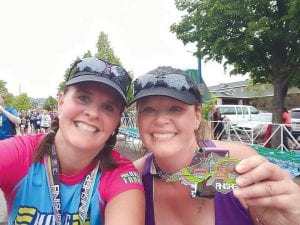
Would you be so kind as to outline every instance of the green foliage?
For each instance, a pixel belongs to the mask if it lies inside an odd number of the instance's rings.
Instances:
[[[97,58],[105,60],[118,65],[122,66],[120,59],[116,56],[112,48],[108,39],[108,35],[103,32],[101,32],[98,38],[97,45],[96,43],[97,48],[97,52],[98,51],[95,56]]]
[[[217,100],[215,96],[213,94],[212,96],[212,100],[210,102],[204,103],[202,105],[202,117],[207,120],[209,120],[209,118],[208,118],[210,114],[211,111],[212,113],[212,109],[215,104],[216,104]]]
[[[101,31],[96,45],[97,49],[97,53],[95,55],[96,58],[102,59],[118,65],[122,66],[122,64],[120,60],[115,54],[113,48],[112,48],[108,39],[108,35]],[[58,90],[58,94],[64,90],[66,85],[65,85],[69,75],[71,69],[75,61],[76,61],[80,58],[78,56],[77,59],[71,64],[69,68],[67,68],[64,75],[64,79],[59,85]],[[93,57],[92,53],[89,50],[85,53],[84,53],[82,58]],[[129,90],[128,96],[127,96],[129,100],[133,98],[133,90],[131,86]],[[129,76],[133,77],[133,72],[129,71],[128,70]]]
[[[57,110],[57,99],[52,97],[53,96],[49,96],[46,100],[45,104],[43,105],[43,109],[45,109],[49,111],[53,111]]]
[[[228,64],[234,65],[234,69],[230,72],[233,74],[244,74],[248,72],[255,78],[254,81],[267,82],[272,82],[272,67],[277,66],[280,74],[291,77],[299,75],[300,59],[300,47],[299,43],[300,35],[300,25],[299,21],[300,17],[300,7],[294,8],[300,4],[298,0],[288,0],[279,2],[266,0],[248,0],[250,1],[238,0],[232,1],[224,0],[190,1],[178,0],[176,2],[177,9],[188,12],[180,22],[171,26],[171,31],[176,33],[178,38],[185,43],[196,42],[198,48],[197,55],[203,57],[221,62],[225,61],[225,66]]]
[[[17,109],[19,111],[25,110],[26,111],[32,108],[30,101],[30,99],[27,95],[26,93],[21,93],[20,95],[15,97],[16,98],[13,98],[11,105]],[[7,102],[6,103],[7,105]]]
[[[7,82],[3,80],[0,80],[0,92],[2,96],[5,100],[5,105],[12,105],[15,98],[11,93],[9,93],[6,87]]]
[[[6,95],[8,92],[7,88],[6,87],[7,82],[2,80],[0,80],[0,92],[2,95]]]
[[[184,44],[196,42],[197,46],[197,50],[196,55],[207,60],[215,60],[218,62],[224,62],[224,68],[228,65],[233,65],[233,69],[229,72],[232,74],[244,74],[249,73],[254,83],[272,83],[274,88],[273,109],[276,114],[274,122],[281,122],[281,113],[288,87],[292,86],[296,86],[300,87],[300,17],[300,0],[285,0],[281,1],[261,0],[204,0],[176,0],[176,7],[180,10],[185,12],[180,22],[171,26],[171,29]]]

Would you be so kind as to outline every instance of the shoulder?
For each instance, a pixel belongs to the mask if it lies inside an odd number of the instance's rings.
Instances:
[[[17,114],[17,111],[14,107],[10,106],[5,106],[5,110],[11,113],[16,114]]]
[[[114,160],[120,164],[117,168],[103,171],[103,175],[101,178],[100,192],[104,199],[107,201],[118,194],[122,192],[127,191],[133,189],[143,190],[143,186],[138,172],[131,161],[121,156],[120,153],[113,149],[112,154]]]
[[[253,149],[249,146],[239,143],[233,142],[221,141],[213,140],[212,142],[219,148],[224,148],[229,150],[230,154],[231,157],[240,159],[247,158],[254,155],[255,155],[259,154]]]
[[[149,154],[148,154],[140,158],[135,161],[134,160],[134,165],[137,169],[140,174],[141,174],[142,176],[143,172],[146,162],[146,160],[151,153]]]
[[[127,172],[132,172],[136,173],[137,171],[137,170],[133,164],[130,160],[126,158],[121,156],[121,155],[116,149],[112,150],[112,156],[115,161],[119,164],[115,169],[109,169],[104,171],[104,175],[107,176],[113,177],[116,176],[120,176],[120,174],[129,173]]]

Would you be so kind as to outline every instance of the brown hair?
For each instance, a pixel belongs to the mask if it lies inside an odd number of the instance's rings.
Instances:
[[[109,139],[106,142],[104,147],[103,148],[97,155],[94,159],[94,161],[100,160],[100,164],[99,169],[102,170],[113,169],[120,165],[120,164],[115,161],[112,156],[112,150],[116,143],[117,139],[118,130],[120,125],[120,122],[114,133],[114,135],[111,135]],[[34,155],[34,162],[37,162],[41,160],[45,153],[46,154],[50,155],[50,148],[53,143],[54,145],[55,136],[59,128],[59,119],[56,119],[54,123],[51,124],[51,131],[48,133],[46,135],[42,140],[39,145],[37,150]],[[121,109],[120,116],[125,106],[123,105]],[[69,88],[67,86],[64,92],[65,93],[67,92]]]

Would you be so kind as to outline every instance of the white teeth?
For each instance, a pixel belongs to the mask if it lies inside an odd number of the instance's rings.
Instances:
[[[156,138],[164,139],[173,137],[174,136],[176,135],[173,133],[162,133],[164,134],[160,133],[155,133],[152,135]]]
[[[75,122],[76,127],[77,127],[83,130],[91,132],[96,132],[97,130],[97,128],[91,126],[85,123],[81,122]]]

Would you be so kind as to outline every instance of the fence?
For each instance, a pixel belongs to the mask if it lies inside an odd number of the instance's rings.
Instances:
[[[277,138],[279,132],[279,138],[278,145],[274,148],[287,151],[293,149],[300,149],[300,145],[298,140],[294,137],[292,133],[286,126],[286,124],[273,124],[268,122],[250,121],[232,124],[230,121],[209,121],[208,124],[212,131],[211,138],[212,139],[226,140],[236,142],[240,142],[244,144],[257,145],[264,147],[270,147],[270,143],[273,138]],[[289,148],[285,145],[285,139],[287,140]],[[217,128],[222,127],[222,130]]]
[[[208,121],[208,124],[211,130],[211,139],[228,140],[226,141],[239,142],[245,144],[254,145],[258,145],[262,147],[270,147],[269,144],[272,138],[276,137],[278,136],[274,136],[279,133],[280,140],[278,146],[275,146],[275,149],[283,150],[287,151],[292,149],[296,149],[300,148],[299,141],[294,137],[289,129],[283,124],[273,124],[268,122],[250,121],[241,121],[241,123],[236,123],[234,124],[229,121]],[[137,151],[141,146],[138,129],[136,123],[136,119],[134,116],[126,117],[123,116],[121,119],[121,125],[119,130],[119,134],[125,137],[125,142],[133,144],[134,141],[135,143],[134,147]],[[285,146],[284,142],[284,138],[286,138],[288,142],[290,147],[289,149]],[[220,129],[216,132],[217,127],[216,124],[222,124],[222,129]],[[273,127],[272,131],[270,129]]]
[[[211,139],[217,139],[234,142],[238,142],[249,145],[253,148],[260,154],[267,158],[272,162],[289,171],[291,176],[295,177],[300,175],[300,151],[294,151],[295,148],[300,150],[300,146],[298,141],[286,127],[285,124],[274,124],[265,122],[251,121],[241,123],[233,124],[229,121],[209,121],[208,124],[211,130]],[[138,129],[136,123],[136,117],[122,117],[121,121],[121,125],[119,129],[119,136],[123,136],[124,140],[123,148],[131,147],[136,151],[143,151]],[[280,140],[278,141],[279,145],[274,148],[267,148],[272,138],[277,138],[279,134]],[[288,144],[291,148],[288,149],[284,140],[286,137]],[[217,129],[217,125],[222,124],[221,129]]]
[[[142,146],[142,144],[140,138],[138,129],[136,125],[136,118],[134,117],[127,117],[123,116],[121,119],[121,125],[119,129],[119,139],[121,135],[124,139],[123,146],[121,147],[126,148],[132,146],[134,150],[139,151],[141,150]]]

